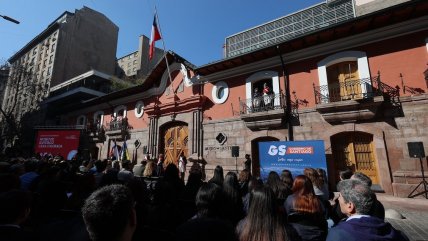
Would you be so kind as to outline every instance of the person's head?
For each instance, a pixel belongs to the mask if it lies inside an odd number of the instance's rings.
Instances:
[[[28,217],[30,212],[32,198],[30,193],[26,191],[18,190],[11,190],[6,192],[0,193],[0,225],[4,225],[8,224],[15,225],[19,225],[25,221]]]
[[[128,160],[123,160],[121,164],[122,164],[122,168],[128,170],[132,169],[131,168],[131,162]]]
[[[150,160],[151,161],[148,161],[145,167],[143,174],[144,177],[149,177],[153,176],[153,175],[155,172],[156,168],[156,164],[155,162]]]
[[[219,182],[219,183],[223,183],[224,179],[223,168],[220,166],[218,164],[214,170],[213,179]]]
[[[293,184],[292,191],[294,194],[303,195],[309,195],[307,194],[315,195],[314,192],[313,186],[311,180],[305,175],[298,175],[294,180]]]
[[[280,213],[278,210],[276,198],[274,192],[268,187],[259,186],[252,190],[250,194],[249,209],[246,219],[246,224],[239,235],[240,240],[288,240],[282,221]]]
[[[221,214],[222,206],[224,202],[224,195],[221,187],[214,183],[206,183],[200,187],[196,196],[196,206],[198,214],[197,213],[198,217],[218,217],[222,216]]]
[[[282,171],[280,178],[283,183],[290,189],[292,188],[293,184],[293,179],[292,174],[288,169],[287,171],[286,169]]]
[[[348,168],[345,169],[339,172],[340,181],[341,180],[343,180],[350,179],[353,174],[352,170]]]
[[[366,175],[363,173],[359,172],[355,172],[351,177],[350,179],[357,180],[361,181],[362,182],[368,186],[370,187],[372,186],[372,182],[371,178]]]
[[[100,188],[89,196],[86,200],[82,210],[83,218],[88,232],[92,240],[97,241],[102,241],[106,240],[110,241],[117,240],[130,240],[135,229],[136,225],[136,216],[134,206],[134,199],[130,190],[126,186],[120,185],[111,185]]]
[[[119,161],[115,160],[112,162],[112,168],[118,170],[120,169],[120,165]]]
[[[164,157],[164,155],[163,154],[159,154],[158,157],[158,161],[161,160],[163,161]]]
[[[99,160],[95,161],[95,166],[98,173],[100,173],[104,171],[106,169],[107,165],[107,161],[106,160],[100,161],[102,160]]]
[[[293,185],[292,191],[295,197],[293,204],[293,208],[298,212],[303,213],[322,213],[320,200],[317,198],[314,192],[313,186],[310,180],[307,176],[303,175],[298,175],[295,179]]]
[[[249,182],[249,181],[251,177],[250,171],[245,169],[243,170],[239,173],[238,181],[242,183]]]
[[[246,154],[245,157],[246,159],[250,159],[250,155],[248,154]]]
[[[324,184],[323,179],[321,179],[318,172],[313,168],[305,168],[304,171],[304,175],[308,177],[311,180],[312,184],[318,188],[321,188],[323,184]]]
[[[228,172],[225,177],[224,180],[223,184],[226,185],[233,187],[238,187],[238,185],[239,185],[237,176],[235,172]]]
[[[171,163],[166,167],[164,176],[164,180],[168,180],[175,181],[180,179],[179,176],[179,170],[175,164]]]
[[[350,216],[357,214],[368,215],[373,204],[375,199],[375,196],[368,185],[361,181],[353,179],[346,179],[348,180],[343,180],[338,183],[337,187],[340,193],[339,198],[339,203],[341,210],[345,215]]]

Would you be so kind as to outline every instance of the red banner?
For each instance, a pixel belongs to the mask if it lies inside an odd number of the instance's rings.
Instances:
[[[78,149],[80,136],[80,130],[39,130],[37,136],[35,150],[36,153],[58,155],[58,154],[68,160],[72,159],[76,154]]]

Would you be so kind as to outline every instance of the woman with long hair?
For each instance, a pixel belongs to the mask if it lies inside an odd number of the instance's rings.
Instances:
[[[244,212],[242,198],[240,193],[238,180],[235,172],[228,172],[225,177],[223,184],[223,190],[225,195],[225,199],[224,208],[227,218],[235,225],[244,217]]]
[[[265,185],[271,188],[273,191],[277,199],[279,205],[283,207],[284,202],[289,194],[291,194],[291,190],[287,188],[283,182],[281,180],[279,176],[275,171],[271,171],[268,175]]]
[[[214,172],[213,176],[208,182],[217,184],[218,186],[222,187],[223,185],[224,179],[223,168],[220,166],[218,164],[214,170]]]
[[[240,241],[282,241],[289,240],[281,214],[278,212],[276,198],[272,190],[268,187],[257,187],[250,193],[250,205],[248,215],[237,225],[237,232]]]
[[[289,188],[290,191],[293,185],[293,180],[294,182],[292,175],[291,171],[290,171],[286,169],[282,171],[280,177],[281,181]]]
[[[327,223],[324,217],[324,209],[322,204],[318,197],[315,194],[311,180],[306,175],[300,175],[295,178],[292,189],[293,194],[288,197],[285,203],[285,209],[287,214],[287,218],[290,224],[300,236],[302,241],[309,240],[325,240],[327,232]]]
[[[324,180],[314,168],[305,168],[304,171],[304,175],[308,177],[311,181],[312,182],[314,191],[316,196],[317,196],[323,201],[328,201],[329,197],[328,189],[326,189],[325,185]]]

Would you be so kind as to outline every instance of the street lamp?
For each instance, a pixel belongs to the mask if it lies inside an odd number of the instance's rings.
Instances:
[[[2,15],[0,15],[0,17],[8,21],[12,22],[16,24],[19,24],[20,22],[10,17]]]

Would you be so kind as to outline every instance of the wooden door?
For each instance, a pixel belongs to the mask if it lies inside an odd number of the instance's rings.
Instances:
[[[343,62],[327,67],[327,74],[329,89],[329,93],[331,101],[336,101],[354,99],[362,98],[361,84],[359,80],[358,65],[356,61],[346,61],[348,62]]]
[[[335,163],[336,175],[338,176],[339,171],[349,168],[354,172],[361,172],[369,176],[372,180],[373,184],[378,184],[379,182],[378,174],[377,169],[377,162],[374,155],[373,139],[372,135],[364,133],[358,132],[348,132],[335,135],[332,139],[332,147],[334,163]]]
[[[173,163],[178,166],[178,159],[182,152],[188,158],[188,150],[187,146],[188,140],[188,127],[185,125],[180,125],[178,126],[174,126],[169,128],[165,130],[164,135],[164,148],[165,158],[164,165],[166,166],[171,163]]]

